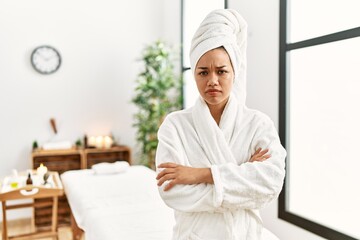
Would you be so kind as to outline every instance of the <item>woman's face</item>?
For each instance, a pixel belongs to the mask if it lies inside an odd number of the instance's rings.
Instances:
[[[208,105],[217,106],[215,105],[224,106],[228,99],[232,89],[234,77],[234,73],[231,62],[229,56],[224,48],[216,48],[205,53],[199,60],[196,66],[194,75],[199,92],[202,97]]]

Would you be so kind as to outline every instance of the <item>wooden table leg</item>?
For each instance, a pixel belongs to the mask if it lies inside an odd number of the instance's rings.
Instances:
[[[57,225],[58,215],[57,217],[58,213],[58,197],[56,196],[57,197],[53,197],[53,201],[52,216],[52,225],[51,230],[53,233],[57,233]],[[58,237],[55,238],[58,239]]]
[[[70,209],[71,217],[71,225],[73,240],[80,240],[82,236],[84,233],[84,231],[78,226],[71,210]]]
[[[4,240],[8,240],[7,227],[6,211],[6,201],[2,201],[2,207],[3,217],[2,222],[3,220],[2,235],[2,239]]]

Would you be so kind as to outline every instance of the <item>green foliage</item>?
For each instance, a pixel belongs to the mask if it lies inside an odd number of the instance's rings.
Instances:
[[[82,146],[82,142],[81,139],[77,139],[79,140],[76,140],[75,144],[77,147],[81,147]]]
[[[36,140],[34,142],[33,140],[32,149],[34,150],[38,148],[38,144]]]
[[[134,125],[137,129],[136,139],[139,145],[141,145],[141,163],[149,167],[154,168],[155,156],[155,152],[158,144],[157,133],[159,127],[166,115],[170,112],[181,108],[182,101],[180,88],[181,86],[179,78],[175,76],[171,48],[161,41],[157,41],[154,43],[146,46],[142,54],[142,61],[144,62],[145,68],[138,76],[136,81],[137,85],[135,92],[135,97],[131,100],[138,108],[138,112],[134,115],[135,121]]]

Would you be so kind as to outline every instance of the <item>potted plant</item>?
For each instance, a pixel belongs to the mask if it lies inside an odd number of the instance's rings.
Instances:
[[[181,108],[182,100],[180,78],[174,73],[173,52],[171,48],[165,43],[161,41],[157,41],[144,48],[141,59],[144,64],[144,70],[138,74],[136,81],[137,85],[135,92],[135,97],[131,100],[138,108],[138,112],[134,115],[135,121],[134,125],[137,129],[136,139],[141,148],[140,155],[140,160],[142,164],[154,169],[155,167],[155,154],[158,143],[157,134],[158,129],[167,114],[172,111]]]

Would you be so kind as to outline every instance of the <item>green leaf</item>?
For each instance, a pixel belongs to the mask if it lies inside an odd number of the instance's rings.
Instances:
[[[150,167],[154,166],[156,148],[158,144],[157,133],[159,127],[167,114],[180,108],[182,104],[181,87],[181,78],[176,75],[174,69],[173,52],[168,44],[159,40],[150,44],[143,49],[141,58],[144,65],[144,70],[139,73],[136,80],[135,95],[131,101],[137,106],[138,111],[134,116],[134,122],[133,126],[137,128],[136,139],[142,150],[140,158],[142,164]]]

